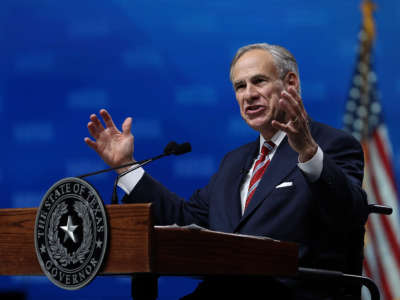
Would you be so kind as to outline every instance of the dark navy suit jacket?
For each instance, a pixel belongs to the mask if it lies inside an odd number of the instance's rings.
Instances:
[[[134,189],[123,201],[128,202],[152,202],[157,224],[174,224],[185,225],[193,223],[218,231],[264,236],[280,240],[300,243],[299,258],[300,265],[305,267],[322,268],[353,272],[352,260],[355,252],[353,239],[363,227],[367,217],[367,203],[365,194],[361,187],[363,176],[363,152],[359,142],[346,133],[323,124],[310,121],[311,134],[324,153],[323,168],[320,178],[315,182],[310,182],[297,165],[299,156],[288,144],[287,137],[281,142],[250,203],[243,215],[241,214],[240,189],[245,174],[250,168],[259,150],[259,140],[245,145],[226,154],[217,171],[210,180],[207,186],[198,190],[186,201],[168,190],[146,173]],[[294,289],[300,288],[300,282],[282,279],[284,283]],[[291,186],[275,188],[283,182],[292,182]]]

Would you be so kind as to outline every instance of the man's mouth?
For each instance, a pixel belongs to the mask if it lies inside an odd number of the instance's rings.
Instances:
[[[245,108],[245,110],[246,114],[250,115],[257,114],[262,111],[265,110],[265,106],[259,105],[252,105]]]

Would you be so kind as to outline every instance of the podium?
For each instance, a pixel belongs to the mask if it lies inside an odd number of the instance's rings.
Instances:
[[[145,274],[159,276],[167,275],[186,276],[254,275],[259,276],[294,276],[298,270],[298,245],[294,243],[278,241],[267,238],[231,234],[196,228],[167,226],[154,226],[152,215],[151,204],[121,204],[119,205],[106,205],[109,227],[109,240],[108,251],[99,274],[124,275]],[[37,208],[16,208],[14,209],[0,209],[0,275],[44,275],[37,260],[34,243],[34,230]]]

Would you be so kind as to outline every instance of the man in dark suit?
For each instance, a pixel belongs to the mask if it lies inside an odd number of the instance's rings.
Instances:
[[[195,192],[189,201],[182,199],[167,189],[142,170],[129,173],[121,178],[119,185],[127,194],[124,201],[152,202],[157,223],[182,225],[195,223],[213,230],[270,237],[276,239],[300,243],[299,264],[304,267],[321,268],[351,272],[354,254],[354,236],[358,237],[366,220],[366,197],[361,187],[363,176],[363,152],[358,142],[346,133],[309,119],[302,102],[299,74],[296,61],[292,54],[283,47],[265,44],[252,44],[239,49],[232,62],[230,74],[241,115],[248,125],[260,133],[259,139],[230,152],[223,159],[218,170],[207,186]],[[330,284],[316,285],[310,282],[293,279],[275,278],[267,281],[241,278],[216,278],[207,280],[187,299],[206,299],[209,295],[239,298],[262,292],[274,299],[298,299],[334,299],[340,288]],[[131,117],[124,120],[121,133],[115,126],[108,112],[101,109],[100,113],[105,123],[105,128],[95,114],[91,115],[88,128],[95,141],[85,137],[86,143],[91,147],[112,167],[133,161],[133,137],[131,133]]]

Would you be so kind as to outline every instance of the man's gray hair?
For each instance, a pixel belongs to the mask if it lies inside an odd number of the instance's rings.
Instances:
[[[276,45],[272,45],[265,43],[255,43],[257,44],[252,44],[244,46],[238,49],[231,63],[230,68],[230,80],[233,81],[233,68],[236,63],[241,56],[245,53],[251,50],[258,49],[265,50],[269,52],[272,56],[279,73],[280,78],[283,79],[288,72],[292,72],[296,74],[299,80],[299,92],[301,92],[300,79],[297,62],[295,58],[290,51],[285,48],[281,46]]]

